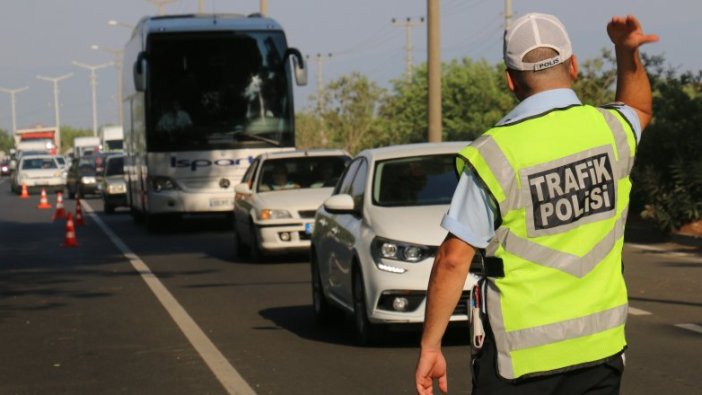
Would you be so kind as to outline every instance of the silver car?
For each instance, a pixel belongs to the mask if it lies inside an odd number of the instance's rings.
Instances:
[[[455,156],[468,142],[404,145],[362,151],[350,164],[332,194],[317,211],[310,254],[314,311],[319,322],[328,321],[334,310],[341,310],[353,315],[355,328],[360,344],[366,344],[379,340],[387,324],[423,323],[427,285],[436,251],[448,233],[440,225],[442,217],[448,210],[457,182],[455,171]],[[470,288],[478,279],[471,274],[464,287],[464,296],[454,311],[450,321],[464,321],[468,319],[466,300]]]

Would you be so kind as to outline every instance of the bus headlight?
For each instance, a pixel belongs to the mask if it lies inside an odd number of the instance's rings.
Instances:
[[[155,176],[150,179],[152,189],[156,192],[169,191],[178,189],[178,187],[174,180],[168,177],[159,176]]]

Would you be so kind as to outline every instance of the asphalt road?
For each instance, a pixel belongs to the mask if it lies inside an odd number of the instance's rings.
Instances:
[[[79,248],[61,248],[65,234],[65,221],[52,221],[53,210],[37,210],[38,195],[25,200],[10,194],[7,178],[0,181],[0,394],[222,394],[231,393],[290,394],[413,394],[413,375],[419,332],[415,329],[391,332],[382,346],[362,348],[355,345],[349,322],[341,321],[322,328],[315,324],[312,313],[308,264],[304,255],[279,257],[257,264],[235,259],[231,231],[225,222],[211,218],[186,220],[162,232],[150,235],[124,211],[104,216],[99,199],[87,199],[84,208],[87,224],[76,229]],[[631,308],[627,330],[629,345],[622,394],[701,394],[698,376],[702,345],[702,254],[670,244],[626,245],[624,258]],[[444,347],[449,365],[450,394],[470,394],[467,329],[459,325],[448,334]],[[66,200],[66,208],[73,212],[75,202]],[[55,196],[49,195],[50,204],[55,205]]]

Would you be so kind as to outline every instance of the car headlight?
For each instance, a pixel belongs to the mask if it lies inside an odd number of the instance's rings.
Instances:
[[[157,176],[150,179],[150,180],[153,191],[158,192],[166,191],[175,190],[179,189],[175,181],[168,177]]]
[[[285,210],[273,209],[262,209],[259,213],[258,217],[261,220],[277,219],[290,218],[292,217],[289,211]]]
[[[126,189],[124,185],[122,184],[109,184],[108,183],[107,188],[108,193],[112,193],[112,194],[116,193],[120,193],[125,192]]]
[[[81,183],[84,184],[95,184],[96,182],[96,178],[92,176],[82,176],[81,179]]]
[[[371,252],[378,267],[381,270],[398,273],[404,273],[406,269],[385,264],[382,259],[392,260],[410,263],[416,263],[428,258],[433,257],[436,253],[438,247],[427,246],[391,240],[380,237],[376,237],[371,244]]]

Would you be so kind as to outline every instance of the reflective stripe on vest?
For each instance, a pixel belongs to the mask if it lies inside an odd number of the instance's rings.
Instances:
[[[489,191],[498,206],[503,221],[486,250],[488,256],[503,258],[505,278],[489,278],[487,301],[489,320],[496,340],[499,375],[508,379],[544,374],[591,364],[617,353],[625,347],[623,328],[626,320],[627,296],[621,272],[621,251],[631,185],[628,176],[633,164],[634,136],[624,118],[614,111],[586,106],[578,106],[545,114],[518,124],[498,127],[489,131],[460,153],[457,168],[459,174],[467,164]],[[592,138],[582,139],[589,133]]]

